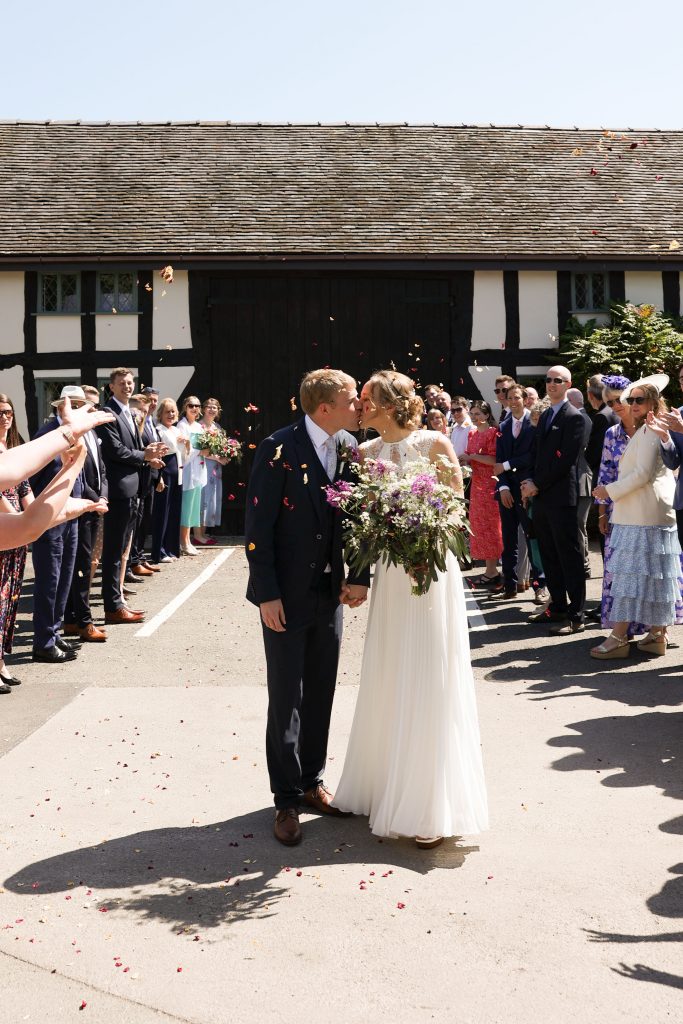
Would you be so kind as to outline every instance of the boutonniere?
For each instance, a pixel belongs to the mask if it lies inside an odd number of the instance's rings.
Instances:
[[[360,451],[358,447],[354,445],[350,445],[343,441],[339,441],[337,444],[337,454],[338,458],[341,463],[356,464],[360,464]]]
[[[551,428],[551,430],[557,430],[560,428],[556,425],[552,425]]]

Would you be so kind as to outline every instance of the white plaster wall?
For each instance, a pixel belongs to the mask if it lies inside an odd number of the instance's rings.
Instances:
[[[9,396],[12,400],[15,410],[16,425],[19,432],[26,441],[29,437],[27,417],[26,413],[23,368],[17,365],[0,371],[0,390]]]
[[[627,301],[639,305],[645,303],[653,304],[659,309],[663,309],[663,285],[661,272],[651,271],[625,271],[625,293]]]
[[[81,352],[81,317],[73,315],[38,315],[36,319],[36,341],[38,353],[67,352]]]
[[[505,341],[505,309],[503,283],[503,273],[496,271],[476,271],[474,275],[472,350],[493,349],[501,347]]]
[[[7,354],[23,352],[24,344],[23,324],[24,320],[24,272],[0,272],[0,353]]]
[[[164,282],[158,274],[154,274],[153,283],[153,347],[159,349],[170,345],[174,348],[191,347],[191,340],[189,316],[189,276],[187,271],[175,271],[172,285]]]
[[[518,275],[519,285],[520,349],[542,348],[543,349],[556,348],[558,344],[557,276],[555,272],[539,271],[520,271]]]
[[[98,351],[129,350],[138,350],[138,316],[129,314],[113,315],[105,315],[101,314],[96,316],[96,347]]]
[[[494,393],[495,378],[502,374],[502,366],[471,366],[469,369],[470,375],[475,385],[480,392],[484,400],[490,404],[494,413],[495,418],[498,419],[501,409],[500,404],[496,401],[496,397]]]
[[[177,400],[183,396],[191,378],[194,372],[194,367],[188,366],[162,367],[154,367],[153,378],[153,386],[159,390],[161,399],[168,397]]]

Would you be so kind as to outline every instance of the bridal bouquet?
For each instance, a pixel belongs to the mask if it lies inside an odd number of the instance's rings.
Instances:
[[[413,596],[426,594],[438,571],[446,571],[446,555],[450,551],[458,558],[468,557],[466,535],[468,529],[465,500],[456,494],[449,482],[454,468],[448,460],[442,457],[435,464],[424,458],[408,463],[398,476],[396,465],[375,459],[351,465],[357,479],[355,483],[340,480],[326,487],[327,503],[348,515],[344,523],[345,560],[356,572],[380,560],[387,564],[401,565],[411,577]]]
[[[208,430],[201,433],[193,434],[192,439],[192,447],[201,450],[208,449],[209,454],[217,458],[226,459],[228,463],[234,461],[240,462],[243,454],[242,444],[234,438],[230,438],[221,430]]]

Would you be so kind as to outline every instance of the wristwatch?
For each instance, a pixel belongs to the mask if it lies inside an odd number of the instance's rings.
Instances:
[[[67,451],[71,450],[77,446],[77,442],[75,437],[72,431],[67,428],[62,426],[61,430],[62,434],[67,442],[68,446]]]

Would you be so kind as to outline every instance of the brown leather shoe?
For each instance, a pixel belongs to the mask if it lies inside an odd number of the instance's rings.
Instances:
[[[319,813],[342,817],[351,816],[351,812],[344,812],[332,805],[333,796],[326,788],[323,783],[319,783],[316,787],[304,793],[303,802],[309,807]]]
[[[88,642],[105,642],[107,639],[107,632],[98,628],[92,623],[88,623],[85,627],[78,629],[78,634],[83,641]]]
[[[122,607],[113,612],[105,612],[105,623],[109,624],[130,623],[138,623],[144,620],[144,612],[136,611],[132,611]]]
[[[141,564],[152,573],[157,573],[161,572],[161,568],[157,565],[154,564],[147,561],[145,561]]]
[[[288,846],[292,846],[297,844],[301,841],[302,833],[299,822],[299,814],[297,808],[290,807],[276,811],[274,830],[274,835],[277,840],[283,844]]]
[[[68,624],[63,624],[63,634],[66,636],[76,636],[80,635],[80,630],[76,623],[72,623]]]
[[[142,577],[151,576],[155,573],[144,566],[145,565],[140,564],[138,565],[133,565],[130,570],[134,576]]]

